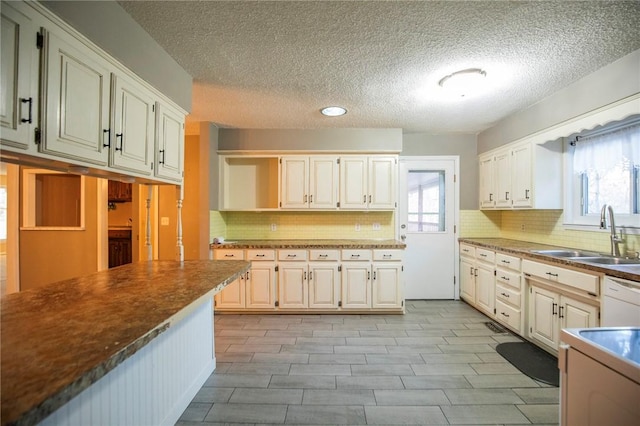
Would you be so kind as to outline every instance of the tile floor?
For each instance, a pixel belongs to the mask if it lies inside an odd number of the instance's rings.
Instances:
[[[226,424],[368,425],[395,424],[409,425],[472,424],[558,424],[559,389],[535,381],[522,374],[497,353],[494,348],[499,342],[520,340],[512,334],[496,334],[484,325],[489,319],[464,303],[453,301],[407,301],[406,315],[215,315],[215,334],[217,367],[176,424],[183,426]]]

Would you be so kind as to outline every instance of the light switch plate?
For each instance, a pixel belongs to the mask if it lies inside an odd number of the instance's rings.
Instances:
[[[161,225],[164,226],[168,226],[169,224],[169,217],[161,217]]]

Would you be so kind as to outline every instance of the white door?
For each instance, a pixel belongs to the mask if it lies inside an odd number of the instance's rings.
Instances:
[[[458,157],[400,157],[400,185],[398,233],[407,245],[404,257],[404,280],[405,284],[404,295],[405,299],[453,299],[458,298],[456,274],[457,252],[456,233],[459,207],[458,196],[458,183],[454,176],[458,174],[459,162]]]

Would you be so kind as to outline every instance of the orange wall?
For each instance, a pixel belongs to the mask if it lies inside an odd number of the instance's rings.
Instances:
[[[185,136],[185,177],[183,211],[183,243],[185,250],[185,260],[208,259],[209,253],[209,185],[208,173],[209,153],[208,141],[204,141],[198,136]]]
[[[19,238],[20,266],[20,290],[26,290],[42,286],[54,282],[95,272],[98,268],[97,254],[98,250],[98,221],[97,214],[98,178],[85,177],[85,230],[21,230]]]

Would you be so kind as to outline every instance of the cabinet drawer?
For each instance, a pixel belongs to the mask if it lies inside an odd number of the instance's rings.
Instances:
[[[493,263],[495,262],[495,252],[488,250],[480,248],[476,248],[475,255],[476,253],[476,259],[484,262]]]
[[[475,258],[475,247],[470,245],[464,244],[460,244],[460,255],[463,256],[468,257]]]
[[[339,250],[319,250],[309,250],[309,256],[310,260],[317,261],[337,261],[339,258]]]
[[[278,260],[285,261],[307,261],[307,250],[302,250],[288,249],[286,250],[278,250]]]
[[[219,260],[244,260],[244,251],[237,249],[214,249],[214,259]]]
[[[513,272],[500,269],[496,269],[496,281],[503,284],[507,286],[513,287],[514,289],[521,290],[521,277],[520,273]]]
[[[246,250],[246,260],[254,260],[258,261],[262,260],[267,261],[271,261],[275,260],[275,250],[271,250],[267,249],[263,250],[256,249]]]
[[[512,270],[521,271],[521,259],[517,257],[511,256],[501,253],[496,253],[495,258],[496,264],[498,267],[512,269]]]
[[[403,254],[402,250],[373,250],[373,260],[378,261],[402,261],[402,254]]]
[[[599,295],[599,276],[545,264],[528,260],[524,260],[522,263],[523,272],[530,275],[542,278],[549,281],[555,282],[584,291],[591,294]]]
[[[496,299],[500,300],[504,302],[517,308],[521,308],[521,293],[511,288],[505,287],[496,284]]]
[[[372,255],[371,250],[342,250],[341,255],[341,260],[346,261],[369,261],[372,259]]]
[[[521,323],[521,311],[510,306],[504,303],[497,299],[496,304],[496,318],[501,322],[516,330],[520,331]]]

